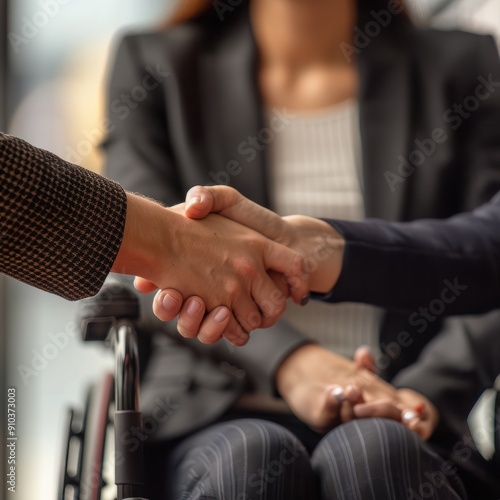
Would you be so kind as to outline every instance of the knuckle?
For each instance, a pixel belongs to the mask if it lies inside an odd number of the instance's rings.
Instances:
[[[177,327],[178,332],[184,337],[187,338],[192,338],[196,336],[197,332],[191,327],[185,324],[179,320]]]
[[[237,273],[241,276],[246,279],[252,279],[257,277],[259,273],[259,269],[254,259],[246,256],[242,257],[236,258],[234,262],[234,266]]]
[[[262,317],[260,313],[256,310],[254,310],[242,318],[241,325],[247,332],[261,327],[262,323]]]
[[[226,298],[228,297],[231,298],[238,298],[242,291],[241,286],[238,280],[233,278],[226,279],[223,285],[223,292]]]

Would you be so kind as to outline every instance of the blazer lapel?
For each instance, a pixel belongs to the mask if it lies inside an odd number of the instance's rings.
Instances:
[[[266,151],[252,145],[252,140],[263,126],[262,107],[256,80],[256,49],[246,5],[242,5],[232,13],[236,18],[224,22],[231,22],[230,33],[218,38],[202,58],[200,70],[203,84],[202,106],[204,119],[207,120],[206,148],[213,173],[212,182],[230,185],[260,204],[269,205],[266,170]],[[359,94],[365,204],[366,216],[395,220],[404,219],[406,198],[412,181],[412,175],[401,159],[408,160],[413,131],[411,62],[407,54],[411,52],[401,47],[401,40],[406,40],[404,34],[398,33],[397,42],[388,34],[379,36],[359,55],[360,89]]]
[[[230,32],[215,41],[212,50],[207,51],[201,62],[201,71],[204,93],[202,100],[204,108],[203,114],[207,122],[206,149],[211,156],[211,163],[215,166],[218,176],[212,176],[215,183],[230,185],[260,204],[268,205],[268,201],[265,162],[265,150],[260,150],[261,146],[252,145],[252,140],[263,126],[261,104],[255,74],[256,50],[246,5],[240,5],[231,15],[238,17],[224,22],[231,22]]]
[[[372,40],[372,44],[359,55],[360,90],[359,94],[360,108],[360,122],[362,145],[365,210],[366,216],[395,220],[404,218],[406,200],[412,175],[408,170],[408,166],[399,167],[403,159],[408,159],[408,153],[413,130],[413,113],[411,95],[412,84],[410,71],[411,65],[407,51],[402,50],[400,37],[397,42],[388,34]]]

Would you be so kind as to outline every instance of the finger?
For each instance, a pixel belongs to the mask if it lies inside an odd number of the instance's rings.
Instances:
[[[199,219],[204,217],[213,212],[217,211],[214,206],[215,193],[211,187],[199,186],[195,186],[188,191],[186,195],[185,206],[185,215],[190,218],[195,219]],[[223,199],[223,202],[229,206],[234,202],[230,193],[227,193]]]
[[[419,435],[422,439],[427,440],[432,434],[434,430],[434,426],[430,419],[430,414],[426,406],[421,403],[412,409],[405,409],[401,411],[401,422]]]
[[[392,419],[397,421],[401,421],[401,410],[391,403],[387,401],[372,401],[374,402],[365,403],[354,406],[353,411],[355,418],[369,418],[374,417],[387,418]]]
[[[428,420],[421,418],[417,418],[408,423],[407,426],[409,429],[415,432],[424,440],[428,440],[431,436],[434,430],[433,424]]]
[[[134,282],[134,286],[139,292],[147,294],[152,292],[158,289],[158,288],[155,284],[150,281],[140,277],[135,277]]]
[[[266,328],[275,324],[286,310],[286,302],[288,295],[288,284],[282,282],[278,287],[275,281],[270,276],[258,284],[254,286],[252,297],[259,307],[261,315],[261,323],[260,328]],[[286,289],[286,296],[282,290]]]
[[[206,307],[204,301],[199,297],[194,296],[188,298],[184,303],[180,312],[177,325],[178,332],[185,338],[193,338],[197,336],[204,318]]]
[[[283,226],[283,220],[279,215],[272,211],[253,202],[234,189],[228,186],[195,186],[189,190],[186,196],[186,207],[185,216],[192,218],[202,218],[212,212],[217,213],[255,230],[272,240],[277,239]]]
[[[333,384],[326,387],[326,393],[323,419],[325,423],[325,428],[322,430],[327,430],[340,423],[340,411],[342,404],[347,400],[342,386]]]
[[[259,308],[256,306],[255,298],[252,300],[244,298],[240,298],[235,301],[233,305],[233,315],[243,331],[248,332],[252,331],[261,327],[262,323],[262,315]],[[235,326],[234,330],[239,331]]]
[[[362,393],[358,386],[351,384],[350,384],[345,387],[344,392],[346,399],[353,405],[364,403],[365,401]]]
[[[285,246],[268,240],[263,256],[264,258],[264,264],[267,270],[271,270],[283,274],[290,288],[290,294],[293,300],[297,304],[301,304],[305,297],[309,296],[309,286],[310,276],[305,271],[305,260],[301,255]]]
[[[224,306],[219,306],[212,310],[203,321],[200,327],[197,337],[200,342],[207,344],[213,344],[222,338],[223,333],[229,325],[230,321],[234,321],[228,308]]]
[[[406,409],[402,411],[401,410],[400,419],[403,424],[408,425],[413,421],[418,420],[420,417],[417,412],[416,412],[412,409]]]
[[[195,186],[189,190],[186,196],[186,216],[193,218],[201,218],[211,212],[215,212],[244,225],[260,233],[271,240],[278,238],[283,227],[283,221],[279,215],[247,199],[237,191],[227,186]],[[294,251],[280,244],[268,241],[264,256],[264,262],[267,270],[273,270],[283,274],[286,278],[290,286],[292,299],[299,305],[309,293],[309,276],[304,272],[305,264],[303,257]]]
[[[353,420],[356,418],[353,411],[354,407],[352,404],[347,401],[345,401],[341,404],[339,414],[340,421],[341,423],[345,423]]]
[[[183,297],[179,292],[173,289],[166,289],[158,292],[155,297],[153,303],[153,312],[161,321],[172,321],[179,313],[183,304]]]
[[[244,330],[238,322],[233,318],[224,332],[223,337],[229,342],[235,346],[239,347],[244,345],[248,342],[250,335],[248,331]]]
[[[289,292],[289,286],[287,281],[283,274],[275,272],[276,271],[270,270],[269,269],[268,274],[270,278],[273,282],[276,287],[277,288],[281,291],[284,296],[289,297],[290,293]]]
[[[340,412],[341,400],[343,400],[342,387],[333,385],[325,387],[323,395],[321,396],[308,424],[316,433],[326,433],[340,423],[339,411]],[[339,392],[334,394],[332,390],[338,388]]]
[[[355,385],[350,384],[345,387],[344,392],[346,399],[346,401],[342,403],[340,411],[340,418],[342,422],[347,422],[352,420],[357,417],[354,414],[354,409],[355,405],[361,404],[365,402],[361,390]]]
[[[377,373],[377,370],[374,357],[369,346],[361,346],[356,349],[354,356],[354,362],[358,368],[363,368],[368,370],[373,373]]]

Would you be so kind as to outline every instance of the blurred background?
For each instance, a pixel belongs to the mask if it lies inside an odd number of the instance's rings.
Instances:
[[[83,2],[67,0],[0,0],[0,129],[21,137],[35,145],[49,150],[70,161],[99,172],[103,161],[98,146],[105,131],[103,102],[108,61],[113,52],[113,43],[123,31],[151,29],[163,20],[175,4],[175,0],[87,0]],[[14,281],[0,277],[0,335],[4,343],[0,345],[2,376],[5,387],[17,387],[17,429],[19,437],[17,451],[17,498],[55,499],[57,494],[57,485],[63,442],[63,426],[65,411],[68,406],[82,407],[88,385],[98,380],[102,372],[112,368],[112,357],[100,346],[83,345],[79,340],[75,318],[76,305],[43,293]],[[495,34],[500,47],[500,0],[413,0],[409,3],[417,21],[447,28],[455,28]],[[5,404],[6,390],[2,390],[1,406]],[[5,430],[3,410],[0,434]]]

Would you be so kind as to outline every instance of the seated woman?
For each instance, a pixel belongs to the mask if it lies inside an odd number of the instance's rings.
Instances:
[[[129,188],[169,204],[180,202],[192,184],[225,183],[283,215],[298,213],[320,217],[359,219],[367,216],[398,220],[448,216],[486,202],[500,187],[499,141],[500,97],[491,84],[498,80],[498,56],[492,39],[463,33],[421,30],[412,25],[401,4],[366,0],[318,1],[254,0],[231,6],[221,2],[184,1],[164,31],[125,37],[119,48],[111,81],[107,174]],[[477,475],[472,460],[460,461],[452,451],[467,428],[446,428],[449,416],[430,386],[410,396],[424,402],[430,413],[436,405],[443,423],[427,444],[395,421],[374,419],[350,422],[337,428],[344,407],[331,392],[335,384],[346,387],[356,369],[341,356],[352,356],[357,345],[368,344],[374,350],[380,375],[396,385],[418,359],[423,348],[443,327],[439,318],[420,333],[408,322],[408,314],[366,306],[313,304],[314,308],[288,308],[285,319],[268,331],[255,331],[246,347],[233,350],[222,344],[210,348],[162,337],[153,351],[145,380],[144,403],[153,412],[156,398],[170,397],[177,409],[156,429],[155,440],[171,440],[155,448],[149,473],[168,477],[165,489],[174,498],[332,498],[405,498],[413,494],[427,498],[426,478],[442,468],[448,458],[454,459],[467,489],[482,498],[497,498],[493,488]],[[453,470],[433,490],[434,498],[465,498],[462,487]],[[391,390],[373,375],[362,386],[363,394]],[[469,100],[478,88],[481,99]]]

